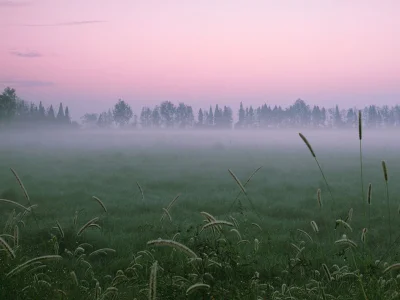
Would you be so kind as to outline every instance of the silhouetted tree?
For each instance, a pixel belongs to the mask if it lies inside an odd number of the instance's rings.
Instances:
[[[222,118],[223,124],[222,122],[222,127],[225,128],[231,129],[232,127],[233,117],[233,113],[231,108],[226,106],[224,106],[223,114]]]
[[[204,117],[202,109],[200,107],[198,114],[198,126],[202,127],[204,123]]]
[[[159,128],[161,124],[161,121],[160,110],[159,106],[157,106],[153,109],[152,114],[152,126],[155,128]]]
[[[161,119],[164,124],[166,128],[172,128],[174,124],[175,107],[173,103],[169,101],[165,101],[161,103],[160,107],[160,111]]]
[[[38,111],[39,117],[38,115],[39,119],[39,120],[44,121],[46,120],[46,112],[44,107],[41,101],[40,102]]]
[[[113,116],[111,110],[107,111],[109,112],[102,112],[98,117],[97,121],[97,125],[101,128],[109,128],[112,126],[113,120]],[[94,122],[94,117],[93,120]]]
[[[65,110],[65,114],[64,119],[66,124],[71,124],[71,120],[68,106],[66,106]]]
[[[64,123],[65,121],[65,116],[63,107],[62,103],[60,103],[59,108],[57,115],[57,119],[58,123]]]
[[[215,107],[214,114],[214,124],[215,128],[219,128],[223,127],[223,122],[222,118],[223,114],[222,110],[219,108],[218,103]]]
[[[212,109],[212,107],[210,106],[208,115],[207,120],[207,125],[211,127],[214,125],[214,115]]]
[[[50,122],[54,122],[56,119],[53,107],[51,104],[47,112],[47,120]]]
[[[351,107],[347,112],[346,119],[346,127],[351,128],[356,127],[358,115],[357,114]]]
[[[95,127],[96,124],[98,124],[98,115],[95,113],[86,113],[81,119],[83,124],[88,127]]]
[[[131,107],[124,101],[120,99],[119,100],[115,105],[113,110],[113,114],[114,120],[120,127],[122,127],[129,123],[130,119],[132,118],[133,114]]]
[[[0,121],[3,122],[7,122],[11,121],[14,117],[16,113],[17,107],[17,98],[15,89],[8,87],[6,87],[3,92],[0,96]]]
[[[143,107],[141,113],[140,118],[141,126],[144,128],[148,128],[151,126],[152,120],[152,112],[150,108],[148,107]]]
[[[238,121],[237,126],[239,127],[243,127],[245,122],[245,111],[243,107],[243,103],[241,102],[240,101],[240,106],[238,114]]]

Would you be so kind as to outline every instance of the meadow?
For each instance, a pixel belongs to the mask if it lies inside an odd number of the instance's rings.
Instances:
[[[397,276],[400,216],[398,212],[400,185],[399,144],[394,137],[399,133],[388,131],[365,131],[363,141],[363,164],[364,190],[361,194],[359,143],[357,129],[350,131],[329,131],[307,130],[302,131],[313,147],[332,191],[331,197],[314,159],[296,131],[224,132],[94,132],[1,133],[0,164],[0,197],[22,204],[24,208],[8,202],[0,202],[2,238],[7,244],[0,253],[0,299],[325,299],[399,299],[400,280]],[[382,160],[387,161],[389,201],[388,207]],[[29,203],[10,167],[17,173],[29,196]],[[367,203],[369,182],[372,186],[371,201]],[[43,258],[21,267],[28,259]],[[317,198],[317,189],[321,189],[321,204]],[[261,167],[247,183],[248,178]]]

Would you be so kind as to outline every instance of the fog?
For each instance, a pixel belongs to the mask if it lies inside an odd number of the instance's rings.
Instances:
[[[12,131],[4,131],[0,134],[2,150],[27,151],[55,150],[59,149],[69,150],[143,150],[162,151],[168,149],[187,151],[206,149],[221,151],[238,148],[264,150],[275,150],[308,151],[297,133],[302,132],[307,138],[317,154],[321,151],[332,153],[336,151],[359,151],[359,138],[357,129],[351,130],[323,130],[301,129],[295,130],[225,131],[202,131],[198,130],[184,131],[148,131],[70,130]],[[363,130],[363,147],[368,150],[391,151],[396,151],[400,149],[400,139],[396,139],[398,132],[394,130]]]

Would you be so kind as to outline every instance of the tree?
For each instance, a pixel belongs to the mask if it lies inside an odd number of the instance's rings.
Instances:
[[[319,107],[320,106],[314,106],[311,114],[312,116],[312,120],[313,126],[317,128],[321,126],[322,120],[322,113]]]
[[[218,103],[215,107],[214,114],[214,123],[216,128],[221,128],[223,126],[223,122],[222,117],[223,117],[223,113],[222,109],[219,108]]]
[[[17,98],[16,103],[16,109],[14,118],[16,121],[25,122],[29,121],[30,115],[29,110],[30,112],[29,105],[26,101]]]
[[[69,112],[69,109],[67,105],[65,109],[65,114],[64,119],[66,124],[71,124],[71,120]]]
[[[38,114],[38,117],[40,121],[44,121],[46,118],[46,112],[44,106],[43,107],[41,100],[40,102],[38,112],[39,116]]]
[[[253,127],[255,122],[255,117],[254,110],[252,106],[250,106],[250,107],[247,114],[247,118],[246,122],[248,127]]]
[[[221,125],[225,128],[231,129],[232,125],[233,117],[233,113],[231,108],[226,106],[224,106],[223,114],[222,118],[223,124]]]
[[[31,103],[30,105],[29,116],[30,114],[29,119],[32,122],[36,122],[38,119],[38,107],[33,103]]]
[[[204,117],[202,109],[200,107],[198,114],[198,126],[202,127],[201,126],[203,125],[204,121]]]
[[[371,105],[368,110],[368,126],[372,128],[376,128],[378,126],[379,122],[379,118],[377,109],[375,105]]]
[[[133,115],[133,120],[132,124],[131,124],[133,128],[137,128],[138,126],[138,118],[136,114]]]
[[[346,120],[346,127],[352,128],[356,126],[358,117],[355,111],[351,108],[347,111]]]
[[[114,120],[120,127],[122,127],[129,123],[130,119],[132,118],[133,114],[131,107],[124,101],[120,99],[119,100],[115,105],[113,110],[113,114]]]
[[[343,123],[339,109],[338,105],[336,105],[334,115],[334,125],[335,127],[340,128],[342,127]]]
[[[211,128],[214,124],[214,117],[211,105],[210,107],[207,120],[207,123]]]
[[[152,122],[152,126],[156,128],[159,128],[161,124],[161,121],[160,110],[159,106],[156,106],[153,110],[151,117]]]
[[[151,125],[151,120],[152,112],[150,108],[148,107],[143,107],[141,113],[140,118],[141,126],[144,128],[149,128]]]
[[[98,115],[95,113],[86,113],[81,119],[83,124],[90,127],[94,127],[95,125],[98,121]]]
[[[185,104],[183,103],[179,103],[177,109],[176,107],[175,116],[176,125],[181,128],[184,128],[186,125],[187,112],[187,108]]]
[[[244,110],[242,102],[240,102],[240,106],[238,116],[239,118],[238,123],[239,127],[243,127],[243,126],[245,122],[245,110]]]
[[[195,122],[195,119],[192,107],[187,105],[186,107],[185,120],[186,126],[193,127]]]
[[[8,87],[6,87],[3,92],[0,96],[0,121],[9,121],[13,119],[16,113],[17,107],[17,98],[15,89]]]
[[[56,120],[54,110],[52,105],[50,105],[50,106],[47,113],[47,117],[48,121],[53,122]]]
[[[290,122],[292,126],[297,126],[304,127],[310,124],[311,118],[311,112],[309,107],[305,102],[304,100],[300,99],[299,99],[289,108]]]
[[[113,116],[111,112],[111,110],[107,111],[109,112],[102,112],[99,116],[97,120],[97,125],[101,128],[109,128],[112,126],[113,120]],[[92,122],[95,122],[95,118],[93,117]]]
[[[174,117],[176,108],[175,107],[173,103],[169,101],[165,101],[161,103],[160,108],[160,113],[162,121],[165,125],[168,129],[169,128],[173,127],[174,123]]]
[[[60,103],[59,108],[57,115],[57,119],[58,123],[64,123],[65,121],[65,116],[63,107],[62,103]]]

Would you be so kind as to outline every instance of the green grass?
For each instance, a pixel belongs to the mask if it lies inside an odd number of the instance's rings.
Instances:
[[[231,221],[228,212],[240,189],[228,171],[232,170],[243,184],[257,167],[263,166],[245,188],[261,219],[252,210],[248,200],[243,194],[231,214],[240,224],[238,230],[250,243],[236,246],[237,236],[224,227],[225,237],[229,243],[218,255],[240,262],[240,268],[229,271],[214,270],[211,292],[217,300],[223,295],[231,299],[255,299],[262,294],[261,288],[253,289],[251,283],[255,272],[260,273],[258,282],[272,285],[264,290],[268,298],[276,291],[282,291],[281,284],[301,286],[313,279],[312,271],[317,270],[323,274],[322,264],[348,266],[352,271],[356,270],[351,251],[342,251],[334,242],[344,233],[359,245],[355,252],[356,267],[364,273],[364,286],[369,299],[377,299],[396,289],[399,285],[381,287],[378,281],[381,274],[372,267],[375,261],[385,254],[389,246],[385,184],[382,176],[381,161],[386,159],[390,173],[390,192],[392,211],[397,211],[400,174],[397,146],[392,143],[382,151],[377,144],[364,142],[364,180],[373,184],[371,222],[365,247],[361,245],[361,231],[368,226],[360,196],[359,163],[357,137],[344,139],[346,146],[339,140],[312,133],[307,134],[326,175],[336,201],[334,214],[330,211],[331,199],[317,167],[310,154],[296,133],[285,133],[282,139],[268,137],[268,133],[255,135],[257,143],[249,138],[243,141],[231,133],[218,142],[216,136],[208,137],[201,133],[152,137],[146,137],[144,133],[130,134],[119,134],[115,136],[68,134],[69,144],[58,137],[41,143],[25,137],[23,141],[16,138],[1,150],[0,171],[0,197],[28,204],[9,167],[16,169],[30,196],[32,204],[39,204],[35,211],[40,229],[36,225],[32,215],[28,216],[26,228],[20,228],[20,248],[23,255],[31,258],[42,255],[54,254],[51,233],[59,237],[57,230],[52,230],[58,221],[66,233],[62,246],[72,251],[83,241],[90,243],[96,249],[109,247],[116,250],[116,254],[91,263],[98,278],[128,268],[134,254],[144,249],[153,249],[145,243],[158,238],[171,239],[175,233],[180,232],[179,241],[198,253],[211,253],[216,246],[211,233],[197,233],[204,223],[200,212],[205,211],[222,220]],[[172,284],[170,274],[187,278],[194,271],[184,263],[184,255],[162,248],[154,248],[153,255],[164,271],[159,271],[158,299],[185,299],[185,289]],[[147,293],[139,290],[146,289],[152,262],[148,262],[135,280],[120,288],[119,299],[147,299]],[[324,293],[345,299],[363,298],[357,281],[348,279],[344,282],[324,282],[323,275],[321,280],[326,288]],[[64,269],[56,264],[52,272],[59,272],[57,281],[52,284],[67,293],[68,299],[82,296],[83,291],[75,291],[67,284],[69,276],[60,270],[73,270],[73,262],[67,261]],[[0,298],[5,299],[32,280],[29,276],[10,280],[1,276]],[[78,228],[96,216],[100,217],[101,230],[90,229],[77,239],[73,231],[73,215],[79,209],[84,209],[78,217]],[[296,252],[291,243],[298,245],[301,240],[307,242],[306,250],[300,255],[303,266],[288,267]],[[351,226],[354,232],[345,231],[342,227],[335,230],[335,218],[345,218],[350,208],[354,210]],[[170,210],[172,221],[159,221],[164,209],[178,193],[182,194]],[[0,204],[1,227],[6,223],[12,207]],[[392,250],[383,258],[389,265],[400,261],[396,250]],[[189,299],[209,299],[206,293],[195,291]],[[316,195],[318,187],[322,190],[322,211],[318,206]],[[27,299],[44,291],[18,294],[20,299]],[[397,214],[392,214],[392,228],[398,228],[400,220]],[[106,214],[92,196],[100,198],[108,209]],[[318,224],[319,234],[313,233],[310,223],[313,219]],[[312,244],[297,229],[305,230],[314,239]],[[0,257],[8,272],[10,267],[3,251]],[[253,242],[256,237],[260,242],[258,253],[254,253]],[[323,299],[322,291],[317,289],[314,299]],[[145,202],[136,183],[140,183],[145,195]],[[251,225],[254,221],[262,227],[262,231]],[[99,280],[105,287],[107,282]],[[94,289],[93,282],[87,284]],[[394,229],[394,239],[398,235]]]

